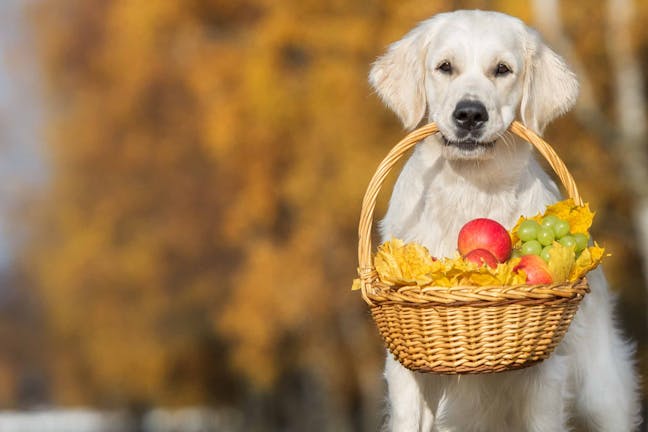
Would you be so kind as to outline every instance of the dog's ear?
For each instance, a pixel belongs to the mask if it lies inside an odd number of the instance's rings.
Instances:
[[[402,39],[390,45],[387,52],[376,60],[369,73],[369,82],[387,106],[397,114],[406,129],[413,129],[418,125],[425,115],[427,103],[425,88],[425,71],[426,51],[428,43],[431,20],[422,23],[411,31]]]
[[[546,125],[555,118],[563,114],[573,107],[577,99],[579,86],[575,75],[569,68],[563,59],[548,47],[534,30],[528,29],[527,39],[524,87],[520,110],[523,123],[538,133],[542,133]]]

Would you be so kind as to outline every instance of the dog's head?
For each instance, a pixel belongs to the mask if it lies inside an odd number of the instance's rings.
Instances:
[[[413,129],[423,121],[427,114],[427,120],[436,122],[443,137],[445,157],[449,159],[486,159],[494,156],[498,140],[518,114],[523,123],[537,132],[542,132],[547,123],[573,106],[578,92],[578,82],[563,60],[542,42],[538,34],[516,18],[496,12],[472,11],[459,11],[437,15],[423,22],[399,41],[391,45],[386,53],[375,62],[370,73],[370,82],[384,101],[400,118],[407,129]]]

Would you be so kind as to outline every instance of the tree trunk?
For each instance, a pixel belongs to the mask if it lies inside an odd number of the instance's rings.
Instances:
[[[636,228],[638,244],[641,252],[645,287],[648,293],[648,147],[646,119],[647,114],[643,79],[640,62],[632,50],[631,29],[631,20],[634,10],[633,0],[607,0],[607,13],[608,23],[606,35],[606,41],[613,74],[616,99],[615,112],[617,132],[614,144],[620,159],[627,182],[632,191],[634,200],[634,221]]]

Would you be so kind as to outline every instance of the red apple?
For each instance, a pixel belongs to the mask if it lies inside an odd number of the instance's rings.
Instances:
[[[499,262],[504,262],[510,257],[512,248],[510,235],[502,225],[493,220],[485,218],[479,218],[470,221],[461,228],[458,238],[458,247],[459,253],[463,256],[476,249],[484,249],[491,253]]]
[[[475,263],[481,266],[485,264],[492,268],[496,268],[498,263],[494,255],[488,251],[484,249],[475,249],[464,256],[465,260]]]
[[[526,282],[529,284],[549,284],[553,282],[553,279],[546,262],[539,256],[535,255],[524,255],[521,259],[518,265],[514,269],[514,271],[523,270],[527,277]]]

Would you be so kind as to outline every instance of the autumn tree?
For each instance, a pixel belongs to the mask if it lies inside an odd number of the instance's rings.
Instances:
[[[150,2],[83,0],[44,0],[33,7],[34,23],[48,87],[47,157],[52,167],[52,183],[32,201],[24,223],[31,234],[20,259],[24,274],[45,309],[51,352],[47,365],[53,381],[53,398],[59,403],[242,404],[252,422],[289,425],[296,430],[375,430],[379,419],[383,349],[361,297],[349,290],[356,266],[356,226],[362,193],[377,163],[403,133],[395,117],[380,104],[365,81],[371,62],[418,21],[438,12],[458,7],[496,8],[530,21],[534,15],[527,1],[298,1],[155,0]],[[630,240],[628,198],[619,181],[590,174],[592,165],[614,172],[613,160],[598,140],[568,117],[547,129],[550,138],[573,171],[583,192],[611,228],[600,235],[615,254],[611,276],[623,298],[637,295],[629,283],[639,272],[623,265],[638,261],[638,249],[623,247]],[[570,1],[565,19],[575,28],[591,26],[587,18],[574,12],[590,3]],[[601,58],[600,45],[580,39],[575,48],[584,59]],[[592,87],[607,95],[606,74],[592,74]],[[646,47],[648,35],[637,31],[636,36]]]

